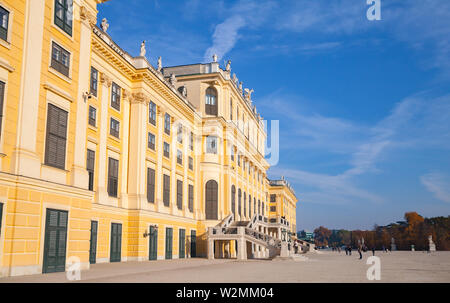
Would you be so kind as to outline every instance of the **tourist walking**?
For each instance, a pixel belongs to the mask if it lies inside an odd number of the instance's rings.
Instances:
[[[362,259],[362,254],[361,249],[362,248],[358,247],[358,252],[360,256],[360,258],[358,259]]]
[[[352,248],[353,247],[349,246],[349,254],[351,257]]]
[[[375,255],[375,247],[372,247],[372,251],[374,257]]]

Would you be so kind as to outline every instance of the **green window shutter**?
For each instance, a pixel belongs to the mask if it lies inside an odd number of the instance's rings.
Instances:
[[[150,168],[148,168],[147,173],[147,199],[149,203],[153,203],[155,202],[154,197],[155,199],[155,170]]]
[[[180,229],[179,232],[179,258],[185,258],[185,247],[186,243],[185,238],[185,231],[184,229]]]
[[[179,210],[182,210],[183,196],[182,197],[183,189],[183,182],[181,180],[177,180],[177,206]]]
[[[65,169],[66,139],[67,133],[67,123],[68,113],[65,111],[51,104],[48,104],[47,126],[46,141],[46,147],[45,164],[51,166],[62,169]]]

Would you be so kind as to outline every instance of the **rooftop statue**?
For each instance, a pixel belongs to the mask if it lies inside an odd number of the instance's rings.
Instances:
[[[218,58],[217,54],[213,54],[212,59],[213,57],[213,62],[217,62]]]
[[[253,89],[249,90],[251,89],[245,88],[245,96],[248,101],[251,101],[251,96],[254,91]]]
[[[157,69],[160,73],[162,69],[162,60],[161,56],[159,56],[157,64],[157,66],[158,64]]]
[[[231,60],[228,60],[227,64],[226,65],[226,70],[227,72],[231,72]]]
[[[242,80],[239,84],[239,90],[242,94],[243,88],[243,84]]]
[[[141,44],[140,55],[141,57],[145,57],[146,53],[146,47],[145,45],[146,41],[144,40]]]
[[[106,18],[103,18],[101,23],[101,27],[103,31],[104,32],[106,33],[109,27],[109,23],[108,25],[107,20]]]
[[[172,86],[175,86],[177,81],[175,75],[173,73],[170,75],[169,82]]]
[[[235,73],[233,73],[232,79],[233,83],[237,84],[235,83],[237,83],[237,78]]]

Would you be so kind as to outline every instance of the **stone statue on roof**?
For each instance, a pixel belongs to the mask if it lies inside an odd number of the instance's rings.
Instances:
[[[141,44],[140,55],[141,57],[145,57],[146,53],[146,41],[144,40]]]
[[[234,73],[233,72],[232,80],[235,85],[237,81],[237,79],[236,74]]]
[[[226,65],[226,70],[227,72],[231,72],[231,60],[228,60],[227,64]]]
[[[160,73],[162,69],[162,59],[160,55],[157,62],[157,69]]]
[[[249,90],[251,89],[245,88],[245,98],[249,101],[251,101],[251,96],[254,91],[253,89]]]
[[[106,18],[103,18],[101,23],[101,27],[103,31],[104,32],[106,33],[109,27],[109,23],[108,25],[107,20]]]
[[[176,86],[176,82],[177,82],[175,75],[173,73],[170,75],[169,82],[172,86]]]
[[[217,54],[213,54],[212,59],[213,57],[213,62],[217,62],[218,58]]]
[[[243,84],[242,80],[239,84],[239,90],[242,94],[243,88]]]

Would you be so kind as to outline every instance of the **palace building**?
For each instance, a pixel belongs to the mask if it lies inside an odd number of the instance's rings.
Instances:
[[[133,57],[115,43],[107,32],[108,26],[106,19],[97,27],[97,10],[105,0],[0,0],[0,277],[65,271],[72,262],[80,262],[82,270],[96,263],[169,259],[199,257],[268,258],[280,254],[286,248],[290,251],[295,242],[297,197],[285,179],[272,181],[267,178],[268,163],[264,157],[266,137],[263,121],[250,98],[253,90],[243,89],[231,71],[230,62],[222,69],[215,56],[210,63],[168,67],[162,67],[160,59],[154,68],[146,58],[145,41],[141,46],[140,56]]]

